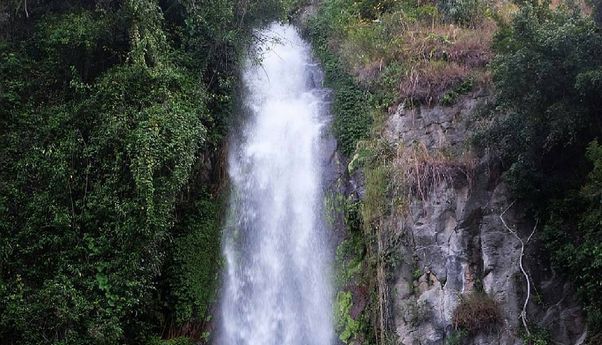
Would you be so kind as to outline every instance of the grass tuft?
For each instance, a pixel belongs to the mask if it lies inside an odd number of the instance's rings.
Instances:
[[[501,312],[498,303],[496,302],[487,295],[483,293],[478,293],[474,292],[467,295],[463,296],[460,303],[453,312],[452,321],[453,325],[456,330],[464,330],[470,334],[475,334],[482,331],[488,332],[493,330],[501,324],[502,320]]]

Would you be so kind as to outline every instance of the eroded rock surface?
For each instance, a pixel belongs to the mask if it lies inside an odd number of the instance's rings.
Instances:
[[[394,277],[390,295],[393,313],[391,322],[400,344],[445,344],[453,331],[452,316],[463,295],[476,290],[484,291],[500,305],[503,322],[493,331],[464,337],[464,344],[499,344],[510,345],[523,343],[519,334],[522,325],[519,317],[526,295],[526,281],[519,268],[521,244],[502,224],[500,214],[513,203],[508,188],[499,176],[499,169],[491,164],[487,157],[476,157],[472,174],[459,174],[452,179],[439,181],[424,198],[413,198],[406,214],[402,216],[392,216],[382,222],[388,227],[383,231],[391,231],[405,238],[396,250],[402,255],[401,264],[392,272]],[[533,285],[528,308],[528,318],[530,322],[550,330],[557,344],[578,344],[583,341],[585,329],[583,314],[576,301],[572,287],[553,272],[541,254],[536,234],[526,247],[524,263]],[[450,107],[437,106],[430,108],[400,109],[388,119],[385,131],[386,140],[393,144],[410,146],[420,142],[430,150],[448,150],[457,154],[469,148],[468,118],[477,105],[487,100],[486,96],[472,94]],[[534,228],[534,221],[520,204],[514,203],[503,216],[507,223],[525,241]]]

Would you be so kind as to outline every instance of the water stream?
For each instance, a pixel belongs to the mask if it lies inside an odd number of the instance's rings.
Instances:
[[[319,70],[312,60],[310,48],[293,27],[280,24],[273,24],[261,32],[262,41],[255,46],[243,72],[244,94],[244,123],[231,142],[229,156],[229,174],[232,184],[229,218],[224,234],[224,253],[226,264],[220,307],[219,330],[216,342],[220,345],[327,345],[333,343],[332,308],[332,295],[330,279],[330,247],[327,242],[327,227],[323,219],[323,174],[321,147],[328,124],[326,93],[322,88]]]

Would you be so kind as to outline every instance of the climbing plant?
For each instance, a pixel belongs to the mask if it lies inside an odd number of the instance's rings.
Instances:
[[[285,14],[288,1],[252,1],[208,0],[200,7],[196,2],[183,0],[73,1],[31,1],[0,4],[2,34],[0,38],[0,231],[0,342],[14,344],[142,344],[157,338],[184,337],[206,340],[204,324],[213,299],[219,259],[220,198],[211,167],[219,166],[219,152],[232,107],[237,68],[243,48],[253,40],[252,28]],[[184,339],[170,343],[187,343]]]

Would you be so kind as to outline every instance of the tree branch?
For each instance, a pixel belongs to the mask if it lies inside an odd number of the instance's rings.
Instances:
[[[500,219],[505,228],[516,238],[517,238],[521,245],[521,250],[519,260],[519,266],[522,273],[524,275],[527,286],[526,296],[520,316],[527,335],[531,335],[528,327],[527,320],[527,308],[530,297],[531,291],[531,285],[529,277],[523,265],[523,261],[525,246],[530,240],[534,234],[536,230],[539,220],[537,219],[535,224],[531,233],[528,237],[526,241],[523,241],[515,230],[512,229],[508,226],[503,217],[506,212],[514,205],[515,201],[513,201],[499,216]]]

